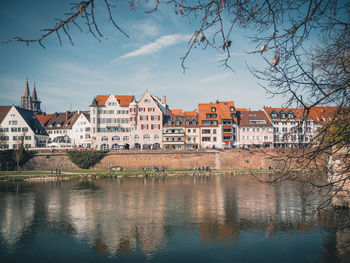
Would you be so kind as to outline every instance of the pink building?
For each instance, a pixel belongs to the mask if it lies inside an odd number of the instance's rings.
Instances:
[[[273,127],[269,119],[263,111],[241,111],[237,112],[237,116],[239,125],[238,131],[239,141],[239,147],[243,148],[256,147],[272,147],[273,143]]]

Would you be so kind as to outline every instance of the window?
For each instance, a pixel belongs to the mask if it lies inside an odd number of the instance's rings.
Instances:
[[[211,118],[211,114],[207,113],[206,116],[206,118]]]
[[[134,137],[135,141],[137,139],[139,139],[139,135],[135,134]]]
[[[129,136],[124,136],[123,139],[123,141],[128,141],[129,140]]]
[[[210,137],[202,137],[202,141],[204,142],[205,141],[210,141]]]
[[[235,108],[234,107],[230,107],[230,111],[233,112],[235,111]]]
[[[149,99],[144,99],[144,103],[149,103]]]
[[[101,141],[108,141],[108,137],[106,136],[102,136]]]
[[[180,121],[178,120],[176,120],[175,123],[176,125],[180,125]]]
[[[213,134],[216,134],[216,129],[213,129]]]
[[[17,121],[9,121],[9,125],[17,125]]]
[[[25,136],[25,140],[31,140],[31,136]]]
[[[191,129],[187,129],[187,132],[190,133],[191,131]]]
[[[147,129],[148,128],[146,124],[142,124],[141,127],[141,129]]]
[[[113,136],[112,139],[112,141],[119,141],[120,139],[120,137],[118,136]]]
[[[265,124],[268,123],[264,120],[249,120],[249,123],[252,124]]]
[[[154,139],[159,139],[159,135],[157,134],[155,134],[154,137]]]
[[[185,122],[186,125],[189,125],[190,122],[187,120]]]
[[[216,112],[216,107],[211,107],[211,112]]]
[[[11,132],[17,132],[17,128],[16,127],[12,127],[11,130]]]
[[[211,125],[211,121],[209,120],[203,120],[202,123],[203,126],[210,126]]]
[[[151,129],[158,129],[158,124],[152,124],[151,127]]]
[[[140,118],[140,120],[147,120],[147,116],[143,115],[141,115]]]
[[[193,132],[196,132],[196,129],[193,129]]]
[[[17,140],[17,136],[13,136],[13,140]]]
[[[143,134],[143,139],[150,139],[150,135],[149,134],[145,134],[144,136]]]
[[[232,133],[232,129],[223,129],[223,132],[226,133]]]
[[[202,134],[210,134],[210,129],[202,129]]]
[[[216,137],[213,137],[213,141],[216,141]]]
[[[212,114],[212,118],[217,118],[217,114]]]
[[[194,119],[192,122],[192,125],[196,125],[197,123]]]
[[[101,150],[109,150],[109,145],[107,144],[102,144],[100,147]]]
[[[217,125],[217,120],[213,120],[212,123],[213,125]]]
[[[168,125],[172,125],[172,121],[170,119],[168,122]]]

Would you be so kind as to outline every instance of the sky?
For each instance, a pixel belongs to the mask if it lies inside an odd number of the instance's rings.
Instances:
[[[229,62],[234,71],[220,67],[220,60],[225,55],[216,49],[199,47],[193,50],[186,61],[187,71],[183,72],[180,59],[187,53],[189,40],[196,28],[197,21],[175,13],[171,6],[163,6],[151,14],[144,12],[150,9],[151,3],[131,9],[127,1],[118,1],[112,12],[117,23],[130,37],[126,37],[109,23],[105,8],[101,5],[96,4],[96,15],[101,31],[108,38],[98,42],[83,26],[84,34],[72,25],[69,30],[74,44],[73,46],[62,33],[62,47],[54,34],[42,42],[46,49],[35,43],[28,46],[23,43],[0,44],[0,105],[19,105],[27,77],[31,92],[35,81],[38,97],[42,101],[41,108],[48,113],[70,110],[87,110],[94,97],[98,95],[135,95],[138,100],[147,88],[152,95],[160,97],[166,96],[168,105],[172,109],[192,110],[197,108],[197,104],[224,100],[234,101],[237,108],[260,109],[264,106],[280,107],[284,101],[282,97],[271,98],[248,70],[247,65],[260,65],[263,61],[256,55],[248,55],[247,51],[254,50],[254,45],[244,36],[252,33],[238,30],[233,32],[231,50],[232,56]],[[21,0],[0,0],[0,43],[15,36],[31,39],[39,37],[41,29],[52,27],[55,23],[55,18],[64,18],[71,6],[71,0],[37,0],[33,1]]]

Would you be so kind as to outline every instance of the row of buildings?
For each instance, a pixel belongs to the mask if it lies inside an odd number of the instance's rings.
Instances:
[[[243,108],[236,108],[233,101],[219,101],[208,103],[199,103],[197,109],[192,111],[184,111],[180,109],[170,109],[166,102],[166,98],[161,99],[151,94],[146,90],[142,97],[138,100],[132,95],[99,95],[93,98],[88,111],[70,111],[48,114],[41,112],[40,102],[37,98],[35,86],[31,96],[28,83],[26,82],[24,93],[21,99],[21,106],[0,106],[0,148],[5,149],[15,149],[21,142],[26,148],[54,146],[72,146],[104,150],[135,149],[184,149],[217,148],[276,147],[299,147],[311,143],[322,124],[332,119],[336,111],[337,107],[314,107],[307,114],[302,108],[277,108],[265,107],[261,110],[255,111]]]

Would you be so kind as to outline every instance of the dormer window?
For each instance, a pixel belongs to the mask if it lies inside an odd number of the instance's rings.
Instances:
[[[286,116],[284,112],[282,111],[280,111],[280,115],[279,113],[281,119],[285,119]]]
[[[189,125],[189,123],[190,123],[187,119],[185,123],[187,124],[185,125]]]
[[[176,120],[175,124],[178,125],[180,125],[180,121],[178,120]]]
[[[217,114],[215,112],[213,115],[212,113],[212,118],[217,118]]]
[[[194,119],[192,122],[192,125],[196,125],[197,123]]]
[[[168,122],[168,125],[172,125],[172,121],[170,119]]]
[[[211,112],[216,112],[216,107],[211,107]]]
[[[271,115],[272,119],[277,119],[277,113],[276,112],[272,112]]]
[[[290,112],[292,111],[288,112],[288,119],[294,119],[294,116],[292,112]]]
[[[230,111],[233,112],[235,111],[235,107],[230,107]]]

